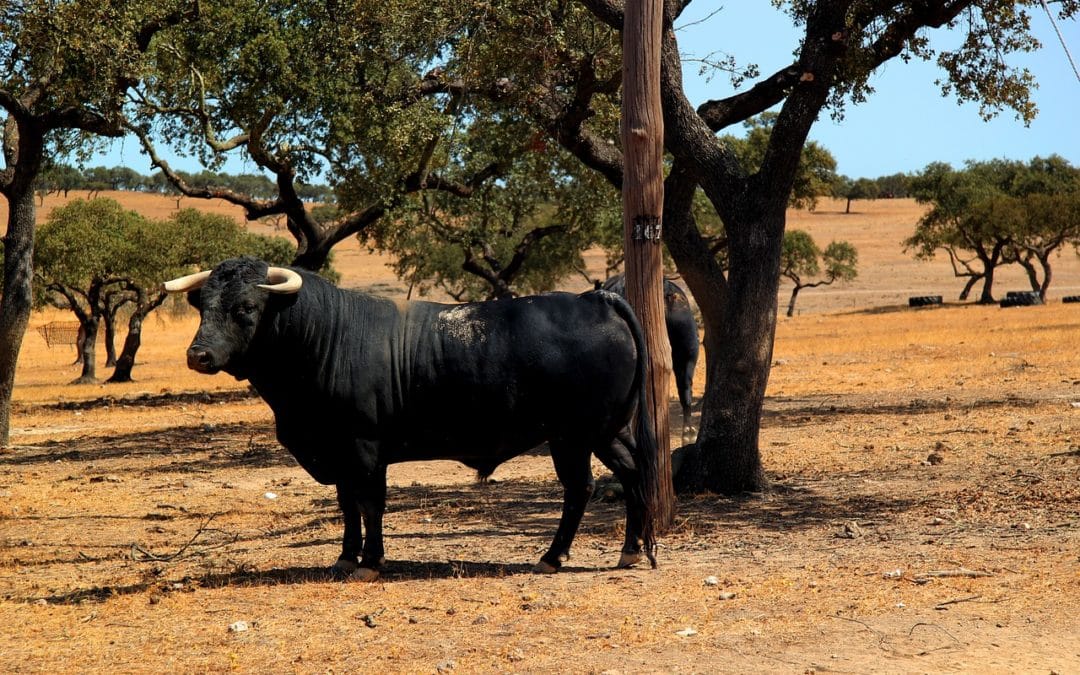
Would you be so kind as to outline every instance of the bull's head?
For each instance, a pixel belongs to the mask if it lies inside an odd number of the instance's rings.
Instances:
[[[209,374],[225,371],[239,378],[247,377],[245,362],[248,349],[273,296],[298,294],[302,284],[302,277],[292,269],[268,266],[265,262],[252,258],[238,258],[222,262],[211,271],[204,271],[165,282],[164,289],[169,292],[187,292],[190,304],[200,311],[200,326],[187,352],[187,362],[190,369]]]

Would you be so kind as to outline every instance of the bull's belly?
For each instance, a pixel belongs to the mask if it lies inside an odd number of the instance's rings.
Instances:
[[[550,440],[545,433],[537,433],[495,437],[481,432],[475,433],[434,435],[416,434],[404,439],[390,451],[389,463],[443,459],[456,460],[471,466],[477,463],[486,463],[496,460],[500,463],[538,447]]]
[[[413,461],[446,460],[458,461],[486,476],[506,461],[550,442],[573,444],[581,449],[595,452],[600,444],[609,443],[625,422],[612,410],[595,406],[595,399],[571,408],[564,405],[512,409],[495,405],[447,406],[438,411],[426,406],[426,414],[420,415],[413,411],[380,417],[342,414],[326,417],[323,410],[303,418],[304,424],[287,424],[294,416],[277,416],[279,439],[308,473],[320,483],[335,484],[358,472],[372,471],[379,466]],[[347,420],[354,424],[341,424]]]

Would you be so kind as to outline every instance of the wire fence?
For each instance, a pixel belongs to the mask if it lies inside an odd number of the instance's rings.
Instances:
[[[36,329],[46,343],[49,348],[59,345],[67,346],[77,344],[78,340],[80,325],[78,322],[72,322],[54,321],[40,326]]]

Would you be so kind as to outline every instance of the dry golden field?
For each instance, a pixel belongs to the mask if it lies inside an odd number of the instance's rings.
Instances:
[[[961,287],[944,261],[916,264],[899,249],[921,212],[910,200],[856,203],[850,216],[830,202],[814,213],[792,212],[788,226],[809,229],[820,245],[846,238],[860,250],[860,277],[847,286],[803,291],[797,317],[780,320],[760,445],[773,490],[745,499],[701,497],[682,500],[677,528],[662,539],[659,570],[613,570],[621,540],[622,504],[597,502],[588,511],[568,566],[552,577],[528,573],[552,535],[562,495],[545,455],[526,455],[499,468],[492,483],[479,485],[464,467],[440,462],[392,466],[385,573],[376,584],[330,582],[324,571],[339,552],[340,527],[333,492],[310,479],[275,442],[266,406],[226,375],[199,376],[185,369],[182,355],[198,321],[189,313],[149,319],[132,385],[73,385],[72,347],[47,347],[35,328],[66,317],[58,312],[36,314],[24,343],[17,382],[13,447],[0,452],[0,664],[2,672],[703,672],[885,672],[1080,673],[1080,305],[1053,300],[1045,306],[1005,309],[954,304],[916,311],[905,307],[908,295],[942,294],[952,301]],[[336,258],[346,286],[399,296],[406,292],[378,258],[349,242]],[[1080,293],[1080,262],[1070,249],[1059,259],[1051,297]],[[160,217],[176,206],[172,200],[123,194],[130,207]],[[1002,274],[998,292],[1025,288],[1020,274]],[[701,363],[695,389],[705,384]]]

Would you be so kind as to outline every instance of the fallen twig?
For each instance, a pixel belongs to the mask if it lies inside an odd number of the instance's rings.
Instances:
[[[858,624],[870,631],[878,638],[878,647],[885,651],[892,651],[892,647],[887,644],[888,640],[887,636],[883,633],[874,628],[867,623],[858,619],[842,616],[838,614],[831,614],[830,617]]]
[[[966,569],[961,567],[956,569],[948,570],[933,570],[921,574],[916,578],[953,578],[957,577],[972,578],[978,578],[995,576],[992,572]]]
[[[944,633],[955,642],[960,643],[960,641],[947,630],[944,628],[936,624],[924,622],[920,622],[913,625],[909,631],[908,638],[912,637],[915,629],[921,626],[936,628],[937,629]]]
[[[217,514],[211,514],[202,524],[188,541],[174,553],[167,555],[161,555],[155,554],[134,543],[131,546],[131,559],[137,561],[169,562],[177,559],[182,556],[187,549],[205,532],[210,531],[207,527]],[[206,549],[218,548],[232,542],[223,542],[218,544],[207,546]]]
[[[945,609],[949,605],[961,603],[976,600],[982,597],[981,595],[973,595],[971,596],[948,600],[938,603],[933,609],[940,610]]]
[[[957,644],[962,644],[960,640],[959,640],[948,631],[942,627],[931,623],[920,622],[913,625],[908,634],[908,637],[911,638],[916,628],[922,626],[935,628],[944,633]],[[953,645],[946,644],[935,648],[927,649],[917,653],[918,656],[925,656],[935,652],[953,647]]]

